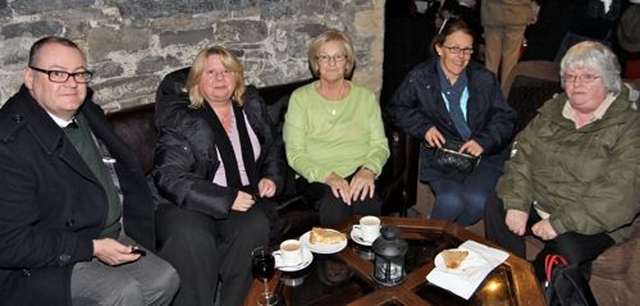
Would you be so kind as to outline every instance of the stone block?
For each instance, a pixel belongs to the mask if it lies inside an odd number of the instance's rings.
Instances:
[[[163,0],[152,1],[142,0],[134,0],[119,3],[117,4],[120,11],[125,18],[136,19],[156,18],[167,17],[179,14],[193,14],[204,13],[217,10],[224,11],[228,11],[235,10],[255,4],[257,0],[197,0],[185,1]]]
[[[151,34],[148,30],[123,26],[123,27],[112,28],[104,27],[96,27],[89,30],[87,36],[88,54],[91,61],[99,60],[105,58],[110,52],[121,51],[132,53],[149,48],[149,41]]]
[[[98,78],[105,79],[116,77],[122,75],[124,71],[123,67],[118,63],[109,61],[107,62],[101,62],[94,65],[90,65],[90,69],[92,69],[94,73],[94,77]]]
[[[173,67],[180,66],[181,62],[176,58],[172,56],[149,56],[140,60],[140,61],[137,65],[136,70],[136,74],[145,74],[157,72],[162,70],[167,67]]]
[[[33,22],[23,22],[11,24],[7,24],[1,27],[0,28],[0,34],[6,39],[23,36],[27,35],[39,38],[40,37],[51,35],[60,35],[63,29],[63,25],[59,22],[55,21],[37,21]]]
[[[60,10],[69,10],[70,8],[74,8],[89,7],[95,4],[95,0],[17,0],[11,3],[11,7],[14,9],[16,14],[21,15],[27,15],[34,14],[42,12]]]
[[[267,39],[268,32],[266,23],[264,21],[252,20],[231,20],[227,21],[219,22],[215,24],[214,31],[216,41],[228,43],[234,42],[251,43],[261,42]]]
[[[0,17],[7,17],[11,16],[11,11],[9,8],[6,0],[0,0]]]
[[[206,29],[201,29],[182,31],[168,31],[164,32],[159,35],[160,44],[163,48],[172,45],[179,44],[190,45],[194,45],[199,43],[205,40],[210,40],[214,37],[212,28]]]
[[[144,76],[126,77],[100,83],[92,87],[96,92],[94,99],[98,104],[103,105],[117,101],[119,102],[132,99],[140,99],[140,104],[148,102],[154,95],[161,78],[159,76],[145,75]]]

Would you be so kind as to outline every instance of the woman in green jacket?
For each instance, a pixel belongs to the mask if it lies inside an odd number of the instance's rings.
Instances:
[[[630,237],[634,230],[633,221],[639,212],[640,182],[637,178],[640,170],[640,119],[636,105],[629,101],[629,91],[621,82],[619,65],[614,54],[608,47],[596,42],[586,41],[573,46],[561,61],[561,79],[566,92],[546,102],[532,122],[516,137],[511,160],[506,164],[505,174],[498,183],[497,192],[498,198],[489,199],[485,213],[487,237],[520,256],[525,257],[524,234],[533,234],[545,242],[545,246],[535,259],[534,266],[539,279],[544,279],[544,260],[547,254],[559,254],[565,257],[570,265],[580,266],[583,270],[582,275],[589,275],[590,263],[608,248]]]

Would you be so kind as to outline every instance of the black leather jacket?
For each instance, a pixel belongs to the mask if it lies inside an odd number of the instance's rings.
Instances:
[[[219,186],[211,182],[222,161],[218,159],[213,132],[199,112],[204,110],[186,108],[185,96],[180,100],[168,102],[167,97],[179,97],[165,92],[156,103],[176,103],[174,107],[163,105],[156,106],[157,118],[162,118],[162,122],[157,119],[158,139],[155,150],[155,166],[152,174],[160,195],[171,202],[181,207],[206,214],[214,218],[226,218],[237,195],[237,188]],[[277,134],[268,116],[265,104],[255,87],[248,85],[243,109],[253,130],[258,137],[261,147],[261,153],[256,162],[259,178],[268,178],[275,182],[278,191],[284,189],[284,180],[287,167],[282,139]],[[170,87],[158,89],[159,95],[163,90],[172,91],[175,86],[175,80],[168,83],[162,82],[161,87],[165,85]]]

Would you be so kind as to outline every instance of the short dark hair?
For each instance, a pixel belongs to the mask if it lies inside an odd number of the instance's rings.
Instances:
[[[28,64],[32,66],[36,66],[35,60],[43,46],[50,44],[58,44],[78,50],[84,57],[84,54],[77,44],[70,40],[66,38],[55,36],[48,36],[38,40],[32,45],[30,49],[29,54]]]
[[[440,30],[437,35],[433,39],[431,45],[431,50],[434,54],[438,54],[435,48],[438,45],[443,45],[447,37],[456,32],[461,32],[467,34],[473,38],[474,44],[474,50],[475,48],[476,34],[470,26],[465,22],[461,19],[455,18],[452,17],[444,20]]]

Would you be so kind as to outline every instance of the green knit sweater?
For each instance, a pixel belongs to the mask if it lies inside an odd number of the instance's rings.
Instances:
[[[332,171],[342,177],[346,177],[354,173],[359,167],[364,166],[379,174],[390,154],[381,116],[380,108],[375,96],[372,92],[364,87],[351,84],[351,91],[347,97],[338,101],[330,101],[325,99],[315,90],[314,83],[296,89],[291,96],[285,119],[283,135],[285,142],[288,163],[297,173],[305,178],[310,182],[323,182]]]

